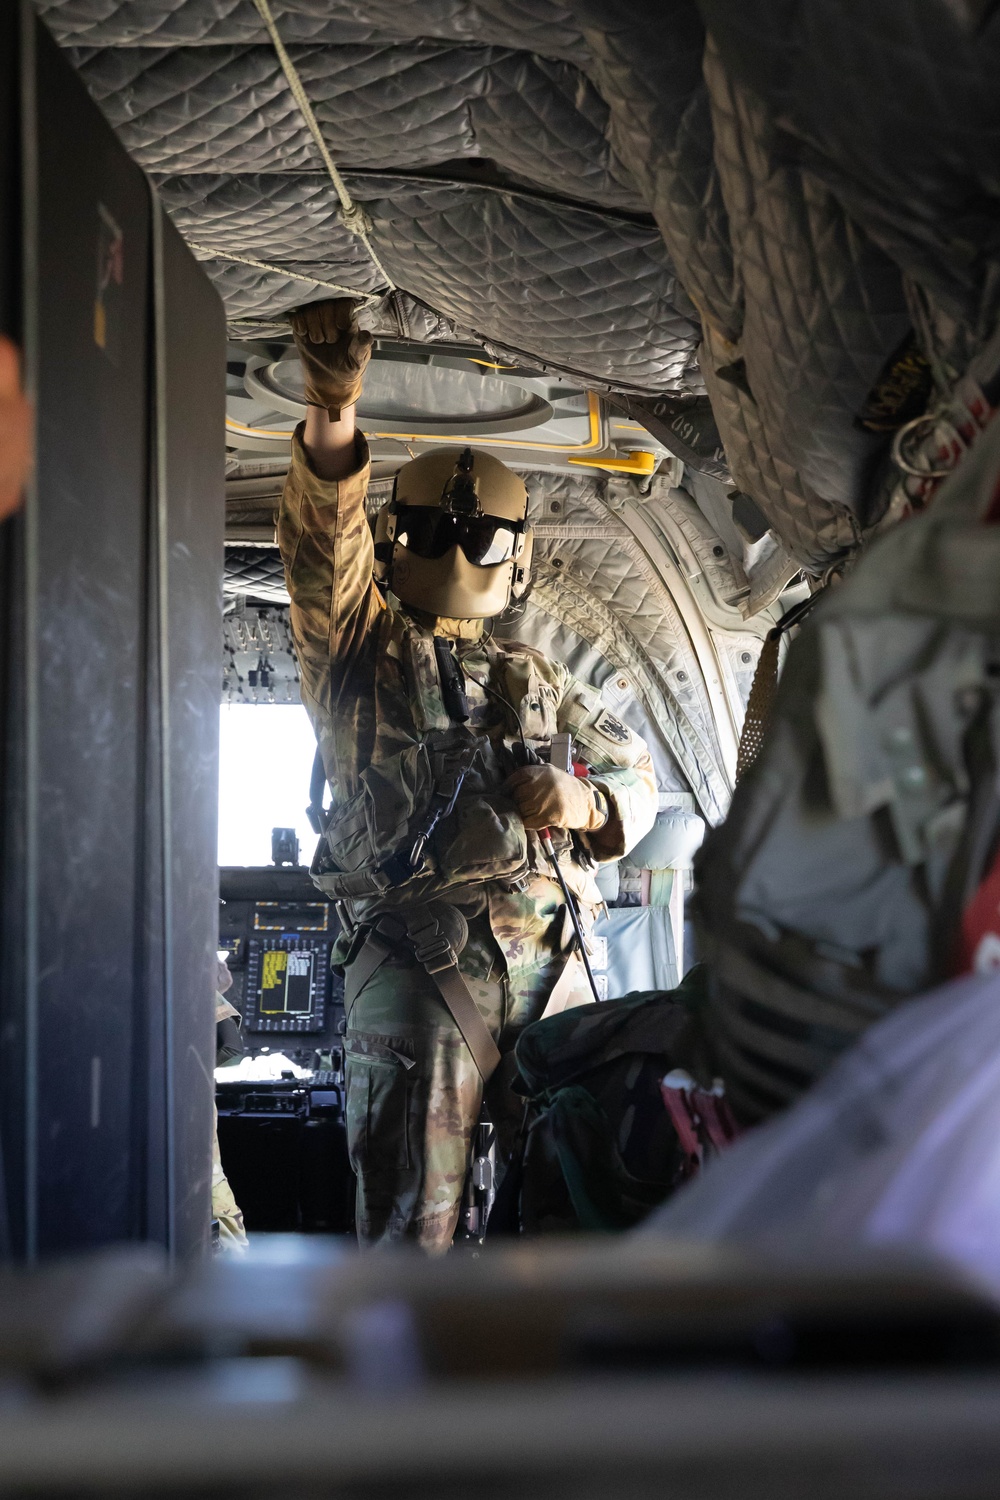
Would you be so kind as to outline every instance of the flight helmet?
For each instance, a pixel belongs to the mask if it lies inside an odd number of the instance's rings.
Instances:
[[[480,619],[498,615],[513,598],[520,598],[528,587],[532,542],[527,520],[527,492],[519,476],[492,455],[472,448],[441,447],[413,459],[398,471],[391,500],[378,513],[375,530],[375,574],[403,603],[445,618]]]

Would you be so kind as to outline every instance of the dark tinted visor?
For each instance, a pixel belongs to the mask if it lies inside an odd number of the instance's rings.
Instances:
[[[429,559],[440,558],[456,546],[460,547],[469,561],[478,566],[493,566],[508,561],[513,557],[517,534],[523,527],[518,523],[487,516],[471,518],[448,514],[433,506],[423,507],[398,506],[396,519],[395,540],[417,555]]]

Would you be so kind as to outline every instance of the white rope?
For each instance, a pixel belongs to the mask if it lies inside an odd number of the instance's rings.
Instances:
[[[324,279],[303,274],[249,257],[228,252],[188,241],[189,248],[195,252],[206,256],[242,264],[286,278],[293,279],[324,288],[337,293],[364,301],[368,305],[372,305],[381,301],[381,295],[362,291],[357,289],[330,282]]]
[[[395,290],[395,283],[386,271],[370,241],[371,221],[362,208],[355,204],[333,160],[299,74],[284,46],[270,8],[269,0],[253,0],[267,29],[290,90],[319,151],[340,201],[342,217],[346,228],[363,242],[372,262],[390,290]]]

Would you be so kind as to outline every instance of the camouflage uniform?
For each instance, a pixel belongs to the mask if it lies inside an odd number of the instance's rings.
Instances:
[[[212,1169],[212,1215],[219,1223],[219,1243],[221,1249],[241,1251],[248,1248],[248,1241],[242,1215],[223,1168],[218,1137],[218,1118],[216,1110],[214,1114]],[[239,1012],[220,993],[216,993],[216,1023],[230,1017],[238,1016]]]
[[[448,724],[433,654],[433,635],[453,638],[465,678],[473,729],[497,747],[498,763],[517,728],[500,697],[518,706],[525,737],[541,744],[565,729],[583,749],[611,810],[606,826],[588,838],[595,859],[619,858],[652,825],[658,803],[652,765],[644,744],[607,712],[598,694],[532,648],[486,640],[481,621],[435,620],[387,607],[372,580],[373,544],[364,505],[369,469],[367,445],[358,437],[359,469],[340,482],[323,482],[311,471],[297,433],[279,515],[278,536],[285,564],[304,700],[316,731],[336,810],[358,793],[362,772],[384,765]],[[403,951],[379,969],[352,1002],[347,1035],[347,1113],[352,1161],[359,1178],[358,1231],[363,1242],[412,1238],[431,1250],[446,1250],[454,1234],[473,1131],[482,1101],[483,1081],[432,979]],[[520,1108],[507,1090],[513,1045],[524,1026],[541,1015],[566,962],[570,929],[561,894],[536,833],[527,834],[527,871],[518,882],[483,876],[448,895],[469,920],[469,940],[461,955],[460,969],[505,1058],[487,1087],[491,1112],[503,1144],[516,1125]],[[570,838],[556,836],[567,881],[591,915],[601,900],[592,875],[573,855]],[[557,1009],[591,1000],[581,971]],[[376,899],[353,904],[352,915],[363,923],[380,909]],[[468,838],[473,858],[477,829]],[[523,848],[524,827],[515,819]]]

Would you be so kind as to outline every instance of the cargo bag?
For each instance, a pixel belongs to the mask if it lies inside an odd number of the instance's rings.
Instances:
[[[678,1067],[710,1084],[696,1011],[703,993],[703,971],[696,968],[674,992],[637,992],[620,999],[579,1007],[526,1027],[516,1047],[517,1076],[513,1088],[528,1098],[522,1154],[512,1171],[519,1195],[519,1228],[525,1234],[579,1230],[606,1231],[623,1230],[641,1221],[690,1175],[692,1165],[661,1094],[661,1079]]]

